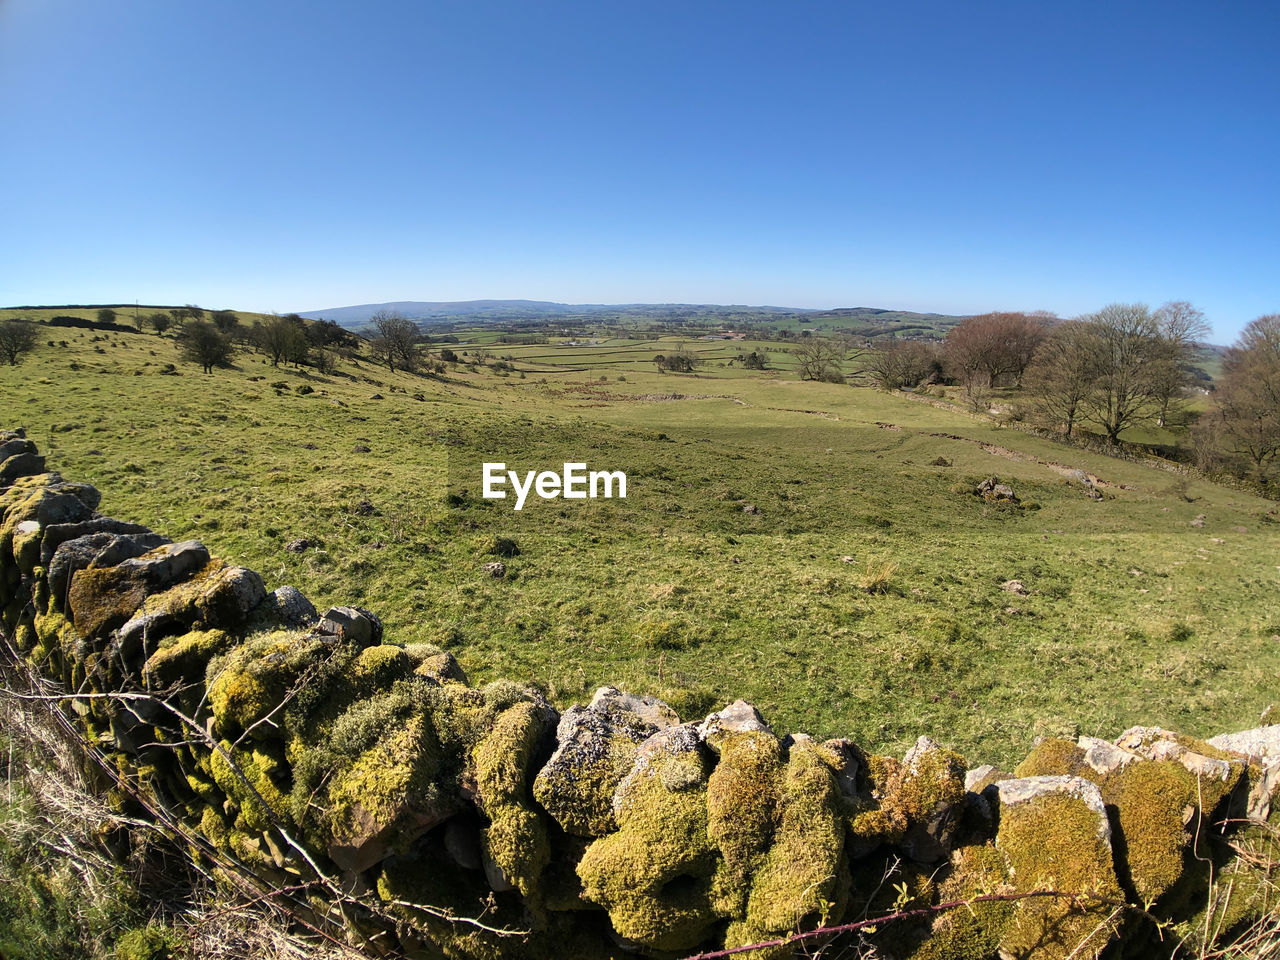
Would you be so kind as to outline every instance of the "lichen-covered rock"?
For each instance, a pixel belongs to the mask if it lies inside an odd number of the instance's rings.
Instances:
[[[329,856],[341,869],[359,872],[376,865],[391,852],[403,852],[418,836],[449,818],[458,806],[439,789],[438,778],[442,764],[442,751],[432,727],[421,714],[410,718],[403,728],[390,733],[358,757],[351,767],[337,775],[328,789],[329,815],[332,837],[328,849]]]
[[[309,599],[293,586],[281,586],[267,595],[266,602],[270,614],[280,626],[287,628],[304,628],[315,624],[319,618],[318,612]]]
[[[618,830],[592,842],[577,866],[586,899],[606,908],[615,931],[625,938],[646,947],[662,950],[687,950],[705,939],[717,919],[711,900],[711,887],[718,854],[707,833],[706,774],[707,761],[695,729],[687,727],[670,728],[654,735],[638,750],[635,768],[623,779],[614,797]]]
[[[535,897],[539,878],[551,858],[546,824],[530,793],[535,763],[546,748],[557,718],[554,710],[544,702],[525,701],[516,704],[499,714],[489,733],[473,750],[477,805],[490,822],[483,832],[483,851],[501,873],[503,880],[526,897]]]
[[[971,903],[938,913],[927,932],[927,938],[912,955],[912,960],[972,960],[996,956],[1014,916],[1014,902],[994,900]],[[950,871],[938,886],[937,897],[938,902],[971,901],[984,896],[1014,893],[1005,859],[991,843],[962,847],[951,854]]]
[[[851,847],[854,856],[859,856],[882,843],[893,843],[914,859],[926,863],[939,861],[948,855],[966,792],[964,781],[967,766],[960,755],[942,748],[923,735],[900,762],[891,758],[872,756],[867,759],[869,788],[854,807],[850,821]]]
[[[1005,856],[1012,885],[1019,892],[1049,890],[1085,897],[1078,901],[1051,897],[1017,900],[1014,918],[1001,940],[1001,955],[1061,960],[1070,957],[1098,957],[1119,929],[1113,906],[1098,899],[1115,902],[1123,899],[1112,861],[1111,832],[1101,793],[1094,783],[1076,776],[1037,776],[1000,781],[995,785],[1000,807],[996,848]]]
[[[165,691],[179,685],[191,685],[199,683],[204,679],[209,661],[232,646],[233,641],[230,635],[220,630],[192,631],[184,635],[171,637],[161,642],[158,649],[146,660],[142,671],[143,681],[150,690]]]
[[[148,596],[189,578],[206,566],[210,559],[207,549],[196,540],[159,547],[137,558],[123,560],[114,566],[100,567],[93,564],[72,575],[68,597],[68,606],[74,626],[86,638],[98,637],[126,622],[141,606]]]
[[[1258,760],[1280,759],[1280,724],[1273,724],[1234,733],[1216,735],[1205,742],[1214,748]]]
[[[45,457],[29,452],[15,453],[0,462],[0,487],[8,486],[18,478],[42,474],[45,469]]]
[[[674,710],[658,699],[627,694],[609,686],[597,690],[589,706],[571,708],[562,715],[556,733],[557,747],[534,781],[534,796],[566,832],[581,836],[600,836],[614,827],[613,800],[616,788],[632,767],[638,745],[652,735],[679,722]]]
[[[718,751],[719,740],[725,735],[746,732],[770,732],[768,727],[755,707],[743,700],[737,700],[717,712],[708,715],[698,729],[699,736],[714,751]]]
[[[1132,730],[1120,739],[1124,746],[1082,736],[1076,743],[1054,739],[1042,740],[1018,768],[1019,776],[1062,775],[1081,777],[1098,785],[1117,832],[1117,866],[1121,877],[1142,902],[1155,902],[1187,877],[1187,868],[1193,859],[1204,860],[1203,851],[1192,850],[1192,840],[1210,825],[1205,820],[1234,788],[1244,768],[1215,757],[1206,757],[1190,749],[1196,742],[1152,727]]]
[[[109,567],[129,559],[137,558],[170,542],[156,534],[118,534],[104,531],[89,534],[63,541],[56,548],[48,563],[49,605],[55,611],[67,611],[67,595],[72,576],[78,571],[94,566],[101,568]]]
[[[816,929],[841,916],[848,902],[850,879],[844,853],[846,829],[841,813],[835,771],[843,762],[833,751],[805,737],[795,737],[778,786],[778,820],[772,842],[752,880],[745,919],[727,928],[726,946],[737,946],[783,937],[798,930]],[[783,960],[794,952],[788,947],[760,954]]]
[[[381,641],[383,630],[380,619],[370,612],[359,608],[345,606],[329,608],[315,628],[316,633],[335,637],[347,643],[359,646],[375,645]]]
[[[458,683],[464,685],[468,683],[467,675],[453,655],[430,644],[412,644],[405,648],[407,654],[413,662],[415,675],[430,679],[440,683]]]
[[[278,631],[257,637],[210,662],[206,677],[209,705],[218,730],[223,737],[235,738],[253,726],[258,739],[284,738],[279,722],[268,724],[259,722],[278,711],[291,691],[301,689],[334,649],[321,639],[290,631]]]
[[[774,836],[779,802],[783,761],[781,745],[776,737],[767,730],[744,729],[737,731],[719,731],[715,737],[720,759],[709,777],[707,794],[708,836],[720,853],[723,862],[715,877],[713,896],[717,913],[738,919],[745,917],[751,879],[762,864]]]

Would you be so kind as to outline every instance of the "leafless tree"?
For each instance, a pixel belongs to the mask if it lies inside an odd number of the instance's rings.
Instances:
[[[1193,381],[1190,364],[1198,344],[1209,334],[1209,327],[1202,312],[1187,301],[1172,301],[1161,306],[1154,314],[1165,349],[1165,354],[1160,365],[1152,371],[1152,388],[1160,407],[1157,423],[1164,427],[1174,406]]]
[[[375,360],[388,366],[389,370],[394,371],[397,367],[410,371],[415,370],[419,361],[417,339],[419,331],[415,323],[398,312],[382,309],[373,314],[370,321],[376,332],[371,344],[371,351]]]
[[[797,367],[802,379],[841,383],[845,381],[843,365],[846,360],[850,359],[853,352],[849,343],[843,339],[815,337],[803,338],[792,352],[797,362]]]
[[[935,346],[919,341],[899,341],[895,340],[882,348],[872,350],[867,358],[865,369],[876,386],[885,390],[897,390],[907,387],[914,387],[925,381],[937,369],[939,362],[938,352]]]
[[[1162,366],[1167,362],[1168,350],[1161,335],[1159,323],[1146,304],[1111,304],[1088,317],[1091,373],[1091,388],[1082,404],[1083,419],[1092,421],[1102,428],[1111,444],[1119,443],[1119,433],[1130,426],[1157,419],[1160,408],[1158,385]]]
[[[1093,332],[1089,324],[1081,321],[1070,321],[1054,327],[1040,346],[1027,373],[1026,386],[1031,408],[1037,419],[1048,425],[1064,427],[1065,435],[1070,436],[1079,418],[1085,401],[1092,389],[1095,370]]]
[[[944,346],[944,356],[954,376],[962,382],[969,393],[976,387],[995,387],[1003,379],[1018,385],[1046,333],[1046,322],[1042,315],[996,312],[967,318],[948,332]]]
[[[1266,481],[1269,472],[1280,460],[1280,314],[1269,314],[1250,322],[1226,356],[1222,376],[1217,389],[1214,408],[1201,437],[1209,436],[1213,445],[1230,455],[1249,463],[1257,480]]]

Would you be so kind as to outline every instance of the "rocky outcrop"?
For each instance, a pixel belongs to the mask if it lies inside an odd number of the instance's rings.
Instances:
[[[0,434],[0,620],[6,676],[60,684],[85,742],[120,773],[111,801],[142,816],[136,797],[171,811],[193,830],[195,855],[269,885],[314,884],[359,906],[334,915],[383,953],[457,957],[663,956],[774,941],[842,922],[907,909],[919,912],[863,933],[884,956],[1066,958],[1122,949],[1138,957],[1211,930],[1227,938],[1269,909],[1280,758],[1280,726],[1199,740],[1155,727],[1132,728],[1115,739],[1042,740],[1011,775],[985,765],[968,771],[964,758],[923,736],[902,759],[866,753],[848,741],[777,735],[753,706],[739,700],[703,718],[682,718],[660,700],[603,686],[588,703],[559,713],[537,693],[508,682],[473,688],[451,655],[428,645],[399,646],[371,611],[337,606],[321,614],[301,593],[215,558],[195,540],[181,543],[98,514],[98,491],[48,472],[33,443],[19,434]],[[774,945],[751,956],[788,958],[793,948]],[[993,480],[983,496],[1011,499]],[[937,904],[959,900],[969,906],[929,913]]]

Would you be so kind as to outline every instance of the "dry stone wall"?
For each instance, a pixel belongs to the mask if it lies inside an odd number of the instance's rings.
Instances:
[[[662,701],[607,688],[561,714],[537,693],[506,681],[473,688],[452,656],[428,645],[397,645],[372,612],[347,606],[320,613],[291,586],[269,590],[258,573],[217,560],[197,541],[174,543],[145,528],[101,515],[98,490],[48,471],[34,444],[20,433],[0,433],[0,615],[6,683],[52,692],[81,735],[86,752],[106,759],[116,777],[111,799],[122,808],[163,810],[183,826],[192,855],[214,871],[290,891],[316,925],[335,922],[369,954],[432,957],[673,957],[761,943],[893,912],[908,915],[860,932],[884,958],[1151,956],[1170,953],[1180,937],[1229,936],[1274,911],[1272,830],[1280,780],[1280,726],[1203,741],[1155,728],[1133,728],[1114,740],[1043,740],[1013,772],[977,767],[924,736],[902,759],[869,754],[850,741],[776,735],[754,707],[740,700],[705,718],[681,718]],[[793,944],[751,950],[752,957],[791,957]]]

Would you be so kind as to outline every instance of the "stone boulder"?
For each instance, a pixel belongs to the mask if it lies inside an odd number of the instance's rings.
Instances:
[[[673,709],[661,700],[629,694],[608,686],[598,689],[588,707],[574,706],[562,715],[556,730],[556,748],[546,765],[539,772],[534,783],[534,796],[566,832],[580,836],[600,836],[615,827],[613,804],[615,790],[634,765],[638,745],[653,735],[680,722]]]

